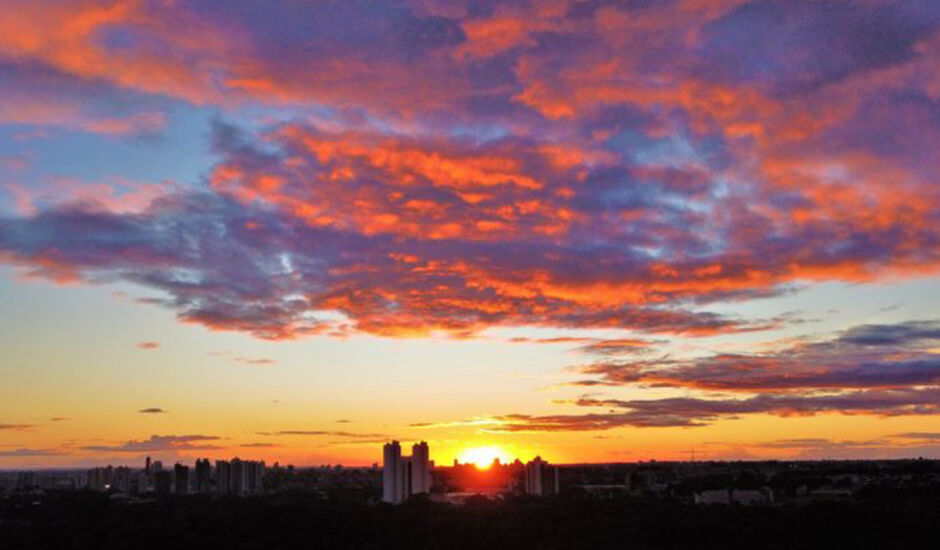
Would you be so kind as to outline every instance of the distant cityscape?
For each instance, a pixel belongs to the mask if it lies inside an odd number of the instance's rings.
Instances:
[[[501,499],[514,495],[541,497],[566,494],[595,499],[628,498],[651,499],[674,499],[694,505],[724,505],[763,506],[852,500],[860,493],[873,488],[902,489],[912,487],[940,486],[940,461],[920,459],[872,461],[656,462],[568,465],[554,465],[538,456],[526,463],[517,460],[503,465],[497,458],[486,467],[454,461],[453,466],[441,466],[432,461],[428,442],[413,443],[410,456],[403,455],[401,443],[393,440],[383,445],[383,461],[368,467],[346,467],[339,465],[303,468],[236,458],[225,460],[196,459],[192,467],[178,462],[170,466],[147,456],[141,467],[109,466],[80,470],[0,471],[0,497],[28,494],[40,497],[48,491],[87,491],[107,493],[116,501],[173,496],[247,497],[284,492],[307,493],[323,499],[351,499],[364,502],[398,504],[417,498],[459,504],[472,497]]]
[[[177,462],[171,469],[165,468],[160,460],[151,461],[149,455],[142,470],[134,470],[125,466],[114,467],[110,466],[93,468],[87,471],[83,483],[81,478],[73,478],[75,483],[69,483],[68,477],[59,480],[62,486],[84,487],[91,490],[130,494],[141,494],[152,493],[166,495],[208,494],[243,495],[258,494],[263,491],[263,480],[265,473],[265,461],[241,460],[237,457],[230,460],[216,460],[214,468],[208,459],[196,459],[193,469]]]
[[[940,461],[923,459],[863,461],[646,462],[598,464],[553,464],[537,456],[529,461],[438,464],[431,460],[433,448],[425,442],[409,443],[410,451],[397,441],[384,443],[382,460],[364,468],[333,465],[302,467],[238,458],[211,461],[202,457],[189,464],[143,459],[137,467],[109,466],[78,470],[0,471],[0,548],[301,548],[439,548],[476,550],[480,548],[749,548],[880,547],[880,541],[891,540],[896,548],[928,548],[936,538],[936,513],[940,506]]]

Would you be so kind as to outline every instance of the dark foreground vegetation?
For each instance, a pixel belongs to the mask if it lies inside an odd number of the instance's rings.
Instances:
[[[597,500],[571,495],[549,499],[513,497],[501,502],[474,497],[461,506],[417,500],[398,507],[318,499],[302,494],[285,494],[248,498],[170,497],[141,502],[116,502],[104,494],[85,492],[49,492],[40,501],[19,495],[0,501],[0,549],[71,548],[198,548],[213,549],[272,548],[453,549],[608,548],[655,549],[900,548],[937,548],[940,543],[940,495],[932,488],[872,492],[851,503],[820,503],[804,506],[745,507],[737,506],[697,506],[670,500],[631,499]]]

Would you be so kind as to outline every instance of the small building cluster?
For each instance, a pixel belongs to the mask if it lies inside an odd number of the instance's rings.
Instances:
[[[108,466],[88,470],[86,480],[86,487],[93,490],[106,491],[113,489],[122,492],[130,492],[140,486],[140,481],[136,475],[127,467],[116,467]]]
[[[191,494],[247,495],[260,494],[263,490],[262,482],[265,471],[265,463],[261,461],[242,460],[237,457],[229,461],[217,460],[214,469],[208,459],[197,459],[193,468],[179,463],[175,464],[172,469],[165,468],[159,460],[153,461],[147,456],[144,468],[136,471],[126,467],[114,467],[110,466],[94,468],[87,471],[85,487],[92,490],[139,494],[149,493],[186,495]]]
[[[764,487],[759,489],[733,489],[735,488],[706,490],[695,493],[693,499],[694,504],[709,505],[743,505],[747,506],[754,505],[769,505],[774,503],[774,495],[773,490],[768,487]]]

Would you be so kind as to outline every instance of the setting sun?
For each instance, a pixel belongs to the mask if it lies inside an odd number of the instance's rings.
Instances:
[[[476,447],[467,449],[461,452],[458,458],[459,462],[473,464],[479,469],[486,469],[490,467],[495,459],[499,459],[500,462],[505,463],[511,461],[512,459],[505,450],[498,446],[493,445],[489,446]]]

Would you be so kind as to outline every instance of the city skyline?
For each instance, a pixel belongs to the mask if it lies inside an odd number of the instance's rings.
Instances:
[[[147,455],[142,467],[111,465],[91,468],[85,472],[73,470],[54,470],[39,478],[36,472],[18,471],[13,490],[23,491],[48,489],[65,490],[87,490],[111,495],[118,494],[118,499],[153,496],[213,495],[222,497],[264,495],[274,488],[280,489],[285,477],[295,483],[293,490],[311,482],[310,472],[343,474],[349,470],[340,465],[303,468],[276,463],[269,467],[264,461],[245,460],[235,457],[230,460],[216,460],[214,467],[208,458],[196,458],[192,466],[177,461],[171,468]],[[424,441],[413,444],[410,457],[403,455],[400,441],[392,440],[384,444],[381,471],[377,462],[369,468],[358,468],[373,478],[365,483],[382,496],[373,496],[373,501],[396,505],[405,503],[413,498],[458,502],[470,495],[502,496],[523,494],[536,497],[556,496],[561,494],[561,476],[558,468],[538,456],[525,463],[517,459],[503,463],[498,456],[491,461],[462,464],[455,458],[452,466],[439,467],[430,457],[430,446]],[[630,475],[618,490],[631,491]],[[473,472],[468,476],[468,466]]]
[[[552,464],[758,459],[940,458],[940,81],[940,6],[925,0],[806,1],[378,0],[368,2],[60,0],[0,0],[0,356],[0,470],[140,464],[147,455],[168,464],[239,457],[274,464],[371,466],[384,442],[427,443],[437,464],[550,460]]]

